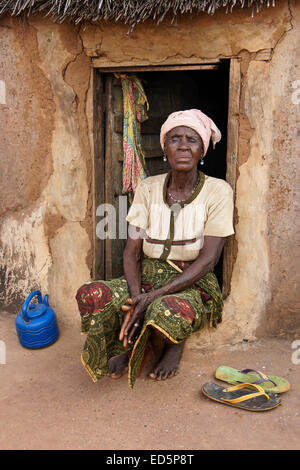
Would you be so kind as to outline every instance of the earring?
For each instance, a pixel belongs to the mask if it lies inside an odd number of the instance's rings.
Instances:
[[[167,162],[167,157],[165,154],[163,157],[163,161],[166,162]]]
[[[200,161],[200,165],[204,165],[204,159],[201,159]]]

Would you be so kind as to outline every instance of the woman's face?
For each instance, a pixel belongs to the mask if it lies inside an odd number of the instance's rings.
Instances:
[[[166,136],[165,145],[165,151],[170,165],[173,170],[182,171],[190,171],[197,166],[199,160],[203,155],[203,145],[202,140],[198,133],[189,127],[184,126],[180,126],[170,130]]]

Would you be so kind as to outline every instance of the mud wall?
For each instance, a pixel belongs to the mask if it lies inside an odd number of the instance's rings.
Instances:
[[[21,20],[5,17],[0,22],[1,47],[0,78],[5,84],[5,94],[0,105],[0,127],[5,130],[1,143],[0,171],[5,185],[1,184],[1,216],[0,237],[1,301],[4,308],[14,312],[29,291],[36,287],[48,292],[60,321],[74,325],[78,319],[74,295],[79,285],[91,277],[93,240],[92,173],[93,164],[91,63],[100,66],[115,66],[195,63],[204,58],[239,57],[241,61],[241,93],[240,97],[238,171],[236,191],[236,235],[238,250],[233,272],[231,294],[225,301],[224,321],[217,331],[207,331],[196,336],[189,342],[193,346],[233,343],[244,339],[251,340],[263,335],[295,333],[299,330],[299,295],[297,288],[299,257],[296,252],[299,236],[296,228],[297,192],[296,166],[299,153],[299,109],[300,103],[299,51],[300,7],[293,0],[264,10],[252,19],[247,8],[227,15],[219,11],[214,16],[200,15],[194,18],[182,16],[172,23],[168,18],[158,26],[149,22],[138,26],[129,36],[127,25],[104,23],[82,27],[67,24],[55,25],[51,20],[37,17]]]
[[[7,17],[1,20],[1,80],[5,82],[5,95],[2,100],[0,115],[2,133],[1,146],[1,207],[1,253],[0,257],[1,273],[1,301],[3,308],[15,313],[26,297],[34,288],[40,288],[44,294],[48,292],[51,304],[62,321],[74,321],[75,315],[74,293],[78,285],[90,276],[89,262],[92,236],[90,218],[91,153],[87,120],[90,77],[90,59],[84,54],[82,44],[76,28],[66,25],[56,26],[50,21],[12,19]]]

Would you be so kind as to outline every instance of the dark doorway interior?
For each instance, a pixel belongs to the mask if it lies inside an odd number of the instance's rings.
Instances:
[[[226,60],[220,64],[216,70],[202,70],[167,72],[144,72],[139,74],[149,101],[149,119],[142,124],[143,146],[147,159],[147,165],[151,175],[167,172],[170,166],[162,160],[163,153],[160,147],[159,138],[160,127],[170,113],[178,110],[195,108],[199,109],[212,118],[222,133],[222,139],[213,151],[211,144],[201,169],[207,175],[225,179],[226,175],[227,118],[228,112],[229,64]]]

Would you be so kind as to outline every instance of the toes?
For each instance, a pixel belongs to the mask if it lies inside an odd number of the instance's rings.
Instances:
[[[115,380],[116,380],[122,377],[125,372],[126,372],[127,369],[126,366],[123,370],[119,371],[118,370],[110,371],[109,372],[107,375],[111,378]]]
[[[149,374],[149,378],[153,380],[165,380],[169,378],[171,378],[177,375],[178,371],[179,370],[175,369],[170,371],[161,370],[153,371],[153,372]]]
[[[119,379],[122,375],[122,374],[121,374],[112,373],[108,374],[110,378],[114,379],[115,380]]]
[[[168,377],[169,378],[171,378],[177,375],[177,371],[175,370],[171,371],[171,372]]]
[[[128,358],[127,354],[123,356],[121,356],[115,357],[110,359],[108,366],[109,366],[108,374],[107,375],[113,379],[118,379],[127,371],[128,367]]]

